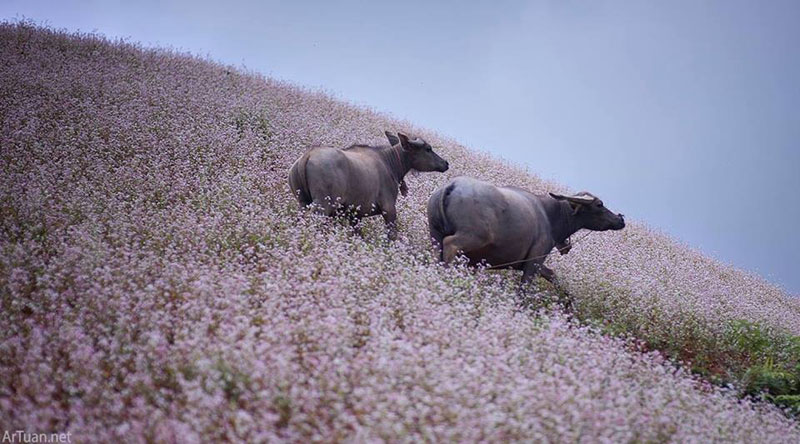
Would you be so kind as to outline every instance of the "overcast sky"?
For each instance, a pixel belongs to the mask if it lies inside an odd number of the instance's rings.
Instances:
[[[795,228],[800,221],[800,24],[800,1],[730,1],[606,2],[602,1],[488,2],[341,2],[65,1],[0,1],[0,18],[26,18],[58,28],[99,32],[110,37],[123,37],[151,46],[170,46],[314,88],[321,88],[341,98],[387,112],[456,139],[467,145],[525,165],[538,175],[600,195],[611,208],[660,229],[721,260],[758,273],[795,294],[800,294],[800,236]]]

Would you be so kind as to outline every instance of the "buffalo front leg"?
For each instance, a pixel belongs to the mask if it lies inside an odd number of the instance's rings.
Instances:
[[[360,224],[360,218],[359,218],[355,216],[350,216],[348,219],[351,229],[353,233],[361,237],[363,237],[363,232],[362,228]]]
[[[543,264],[539,266],[539,275],[543,277],[544,279],[553,284],[557,283],[556,282],[556,277],[554,271],[548,267]]]
[[[518,303],[521,309],[527,309],[534,306],[536,301],[533,298],[528,292],[528,287],[535,277],[542,274],[542,261],[537,259],[525,263],[523,267],[523,273],[518,290]]]
[[[568,313],[573,311],[573,301],[570,295],[566,290],[562,288],[554,272],[548,267],[541,262],[532,262],[525,266],[519,289],[520,304],[524,309],[533,306],[535,301],[528,296],[527,292],[529,284],[537,275],[542,277],[552,284],[552,288],[547,290],[548,293],[554,293],[555,299],[562,307]]]
[[[532,245],[528,252],[527,257],[528,261],[523,265],[523,274],[521,282],[521,286],[525,286],[538,275],[543,277],[549,281],[555,276],[552,270],[544,266],[544,263],[549,251],[553,248],[553,244],[543,240],[541,240]]]
[[[397,217],[396,210],[393,206],[383,211],[382,214],[387,232],[388,239],[392,241],[397,240],[397,228],[396,223]]]
[[[530,283],[537,275],[541,275],[547,279],[544,275],[543,270],[548,270],[551,276],[552,276],[553,271],[543,265],[543,261],[537,260],[533,260],[525,263],[523,270],[523,275],[521,281],[521,286],[524,286]]]
[[[539,270],[539,274],[551,284],[552,284],[552,290],[555,294],[558,302],[561,304],[565,311],[569,312],[573,312],[573,301],[569,293],[561,284],[552,269],[542,264]]]

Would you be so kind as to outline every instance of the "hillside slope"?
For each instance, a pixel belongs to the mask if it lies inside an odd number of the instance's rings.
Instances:
[[[469,175],[539,191],[556,186],[431,133],[322,95],[184,55],[22,25],[0,25],[0,185],[0,303],[5,320],[0,327],[0,429],[71,432],[81,441],[168,439],[195,440],[434,440],[680,441],[799,442],[799,428],[773,406],[750,403],[703,382],[656,354],[634,351],[632,343],[605,336],[553,312],[519,312],[513,304],[516,275],[436,266],[428,248],[424,210],[429,192],[452,176]],[[552,263],[575,299],[577,313],[626,327],[651,345],[663,340],[665,353],[701,345],[724,354],[728,321],[747,320],[779,332],[800,334],[800,306],[766,281],[719,264],[635,223],[621,232],[595,234]],[[313,142],[343,146],[353,142],[381,142],[383,129],[418,131],[452,164],[447,174],[421,174],[409,178],[410,196],[399,201],[400,240],[384,243],[380,222],[367,221],[365,239],[351,235],[345,227],[300,212],[285,183],[288,166]]]

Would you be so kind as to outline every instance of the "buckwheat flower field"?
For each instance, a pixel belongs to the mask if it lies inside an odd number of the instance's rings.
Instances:
[[[347,441],[766,442],[800,442],[797,422],[771,404],[738,397],[734,390],[706,382],[663,353],[678,350],[677,359],[692,359],[694,346],[724,355],[727,322],[746,319],[772,331],[800,335],[800,304],[760,278],[718,263],[634,221],[623,231],[594,234],[576,245],[569,255],[548,259],[574,301],[576,318],[555,309],[520,310],[515,302],[518,274],[437,265],[430,251],[424,210],[429,193],[450,178],[463,174],[540,191],[564,189],[512,165],[458,145],[440,135],[330,97],[188,55],[85,35],[67,34],[24,24],[0,24],[0,403],[0,430],[69,431],[78,442]],[[285,182],[289,166],[311,144],[381,143],[384,129],[413,131],[428,140],[451,165],[449,172],[410,175],[408,197],[398,200],[400,239],[387,243],[380,220],[366,220],[362,238],[345,226],[300,211]],[[623,325],[632,338],[607,335],[603,324]]]

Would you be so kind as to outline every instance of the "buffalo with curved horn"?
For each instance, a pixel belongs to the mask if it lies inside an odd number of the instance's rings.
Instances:
[[[407,188],[403,177],[411,170],[445,172],[449,167],[448,162],[435,153],[430,144],[419,138],[411,138],[403,133],[393,134],[387,131],[386,135],[391,145],[381,146],[353,145],[343,149],[319,146],[310,149],[294,163],[289,172],[289,187],[303,207],[312,204],[323,214],[330,216],[345,212],[351,216],[353,226],[363,217],[382,215],[386,225],[390,239],[396,239],[396,202],[398,190],[405,195]]]
[[[598,231],[623,229],[625,224],[623,215],[614,213],[607,209],[599,198],[587,192],[583,192],[570,196],[554,193],[544,196],[536,195],[516,187],[499,187],[470,177],[458,177],[436,190],[429,199],[427,211],[430,236],[440,255],[440,259],[449,264],[458,253],[463,253],[472,264],[485,263],[500,268],[511,268],[523,271],[522,284],[529,281],[538,274],[551,281],[554,277],[552,270],[543,265],[551,249],[556,245],[563,254],[570,250],[569,237],[578,230],[583,229]]]

